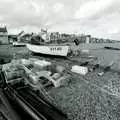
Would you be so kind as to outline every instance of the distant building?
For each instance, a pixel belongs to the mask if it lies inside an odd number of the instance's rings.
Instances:
[[[3,44],[9,44],[8,38],[8,34],[7,29],[6,27],[0,27],[0,43]]]
[[[42,39],[44,39],[45,42],[50,42],[50,33],[46,33],[41,35]]]
[[[41,29],[41,32],[39,34],[45,42],[50,42],[50,33],[46,30],[48,29]]]
[[[17,41],[17,35],[8,35],[8,40],[10,44],[11,44],[16,41]]]
[[[18,41],[26,43],[29,42],[30,42],[32,35],[30,34],[24,34],[19,38],[20,40]]]
[[[53,41],[58,41],[56,40],[60,39],[60,35],[59,32],[52,32],[50,35],[50,40]]]
[[[86,38],[86,43],[89,44],[91,39],[91,35],[87,35]]]

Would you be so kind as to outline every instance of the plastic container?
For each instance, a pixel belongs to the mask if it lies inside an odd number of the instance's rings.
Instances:
[[[88,73],[88,68],[86,67],[74,65],[74,67],[73,65],[71,71],[78,74],[85,75]]]

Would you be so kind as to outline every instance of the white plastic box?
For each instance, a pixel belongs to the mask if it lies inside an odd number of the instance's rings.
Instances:
[[[86,67],[76,65],[72,66],[72,67],[71,71],[75,73],[81,74],[82,75],[86,75],[88,72],[88,68]]]

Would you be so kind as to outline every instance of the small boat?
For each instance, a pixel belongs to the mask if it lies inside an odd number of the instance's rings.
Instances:
[[[69,51],[69,47],[71,46],[67,45],[38,45],[30,44],[26,44],[26,47],[31,51],[34,53],[37,53],[49,55],[62,56],[67,56]]]
[[[60,56],[64,56],[64,57],[68,55],[71,51],[71,47],[70,46],[72,45],[68,44],[64,43],[64,45],[61,41],[61,43],[58,43],[57,39],[56,41],[52,41],[50,38],[49,36],[48,38],[49,35],[46,30],[43,35],[43,29],[40,36],[38,35],[32,35],[30,43],[26,44],[26,47],[31,51],[34,53],[38,53],[46,55]],[[75,45],[79,45],[79,41],[77,39],[73,42],[75,42]]]
[[[13,46],[16,47],[26,46],[26,43],[20,42],[13,42]]]
[[[107,49],[114,50],[120,50],[120,48],[113,47],[106,46],[103,48]]]

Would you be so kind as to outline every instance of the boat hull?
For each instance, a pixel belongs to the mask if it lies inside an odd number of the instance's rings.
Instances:
[[[26,46],[26,43],[18,42],[13,42],[13,46],[15,47]]]
[[[37,53],[49,55],[62,56],[67,56],[69,50],[69,46],[65,45],[66,46],[62,45],[64,46],[60,45],[36,45],[28,44],[26,45],[28,49],[34,53]]]

